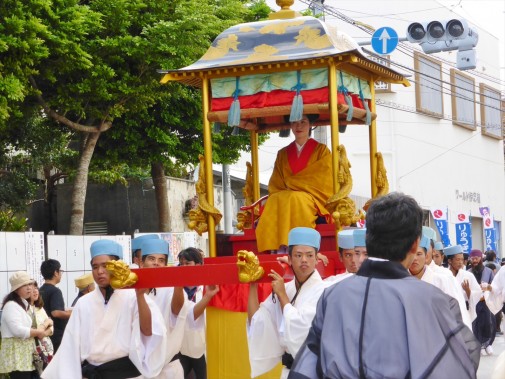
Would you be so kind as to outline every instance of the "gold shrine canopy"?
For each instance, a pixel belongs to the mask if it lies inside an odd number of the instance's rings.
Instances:
[[[410,86],[404,75],[366,57],[354,40],[318,19],[313,17],[298,17],[289,19],[277,19],[241,24],[229,28],[219,35],[205,54],[192,65],[176,70],[159,71],[165,74],[161,82],[178,81],[191,86],[201,87],[203,80],[210,80],[209,109],[207,119],[212,122],[223,122],[231,125],[259,131],[269,131],[287,126],[285,116],[290,114],[296,96],[299,107],[303,107],[303,113],[319,114],[319,124],[328,126],[329,114],[329,95],[328,70],[336,70],[338,102],[339,124],[355,123],[368,124],[376,117],[370,110],[370,103],[374,93],[369,84],[379,81]]]

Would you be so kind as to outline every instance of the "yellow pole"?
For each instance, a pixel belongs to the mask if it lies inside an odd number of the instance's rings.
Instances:
[[[213,173],[212,166],[212,152],[211,129],[210,123],[207,117],[209,109],[209,80],[207,76],[204,76],[202,82],[202,102],[203,124],[204,154],[204,166],[205,171],[204,175],[206,184],[206,195],[208,203],[212,206],[214,205]],[[215,222],[211,215],[208,215],[207,220],[208,228],[209,250],[209,257],[216,257],[216,243]]]
[[[370,162],[371,186],[371,197],[374,198],[377,194],[376,174],[377,170],[377,161],[376,157],[377,149],[376,123],[377,121],[373,119],[369,127],[369,140]],[[369,81],[369,85],[371,94],[371,103],[370,108],[371,112],[376,113],[375,94],[375,83],[373,78]]]
[[[252,162],[253,188],[253,202],[257,201],[260,197],[259,182],[259,167],[258,150],[259,146],[258,139],[258,133],[255,131],[251,131],[250,134],[251,158]]]
[[[330,114],[331,136],[332,153],[333,175],[333,192],[336,193],[340,190],[338,180],[339,158],[338,148],[339,144],[339,123],[338,114],[337,91],[337,74],[335,62],[330,59],[328,67],[328,76],[329,98]],[[335,240],[338,241],[338,234],[338,230],[335,230],[336,238]],[[338,242],[336,242],[336,249],[338,252]]]

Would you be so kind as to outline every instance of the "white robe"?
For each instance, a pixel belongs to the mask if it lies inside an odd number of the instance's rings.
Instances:
[[[495,275],[491,284],[491,291],[485,291],[485,297],[486,303],[488,307],[493,314],[496,314],[501,311],[502,308],[505,301],[505,269],[501,270]]]
[[[181,349],[181,354],[193,358],[197,359],[206,353],[206,319],[205,312],[195,320],[194,315],[194,306],[202,299],[203,293],[203,286],[199,286],[195,294],[195,302],[191,301],[186,297],[184,307],[186,310],[187,314],[183,339]]]
[[[455,277],[457,280],[463,293],[465,300],[468,301],[469,307],[470,318],[472,322],[477,317],[476,312],[476,305],[480,300],[482,296],[482,292],[481,288],[473,274],[463,269],[460,269]],[[470,297],[468,297],[462,286],[461,286],[464,280],[468,280],[470,287]]]
[[[271,370],[281,361],[282,355],[286,352],[295,357],[307,336],[316,311],[317,303],[325,287],[317,269],[307,281],[303,284],[294,304],[287,304],[282,311],[278,298],[275,304],[271,295],[263,302],[248,324],[247,333],[251,371],[251,376],[256,377]],[[296,292],[295,279],[285,284],[286,292],[289,299],[293,299]],[[284,366],[281,378],[286,378],[289,372]]]
[[[422,280],[433,285],[458,301],[459,306],[462,316],[463,321],[468,328],[472,331],[472,322],[469,311],[467,310],[464,296],[459,283],[449,270],[443,268],[440,270],[432,269],[431,265],[425,267],[425,271],[421,279]],[[442,269],[446,272],[441,272]]]
[[[186,321],[187,310],[184,306],[176,317],[171,310],[171,306],[174,290],[172,287],[156,288],[156,295],[153,290],[149,295],[149,296],[158,307],[164,319],[167,332],[166,336],[167,344],[167,354],[165,360],[165,364],[160,374],[155,379],[184,379],[184,372],[181,364],[179,360],[175,360],[171,362],[174,356],[180,352],[183,338]]]
[[[454,277],[451,270],[447,268],[442,266],[438,266],[437,263],[436,265],[433,259],[430,264],[428,266],[431,270],[443,275],[450,276]]]
[[[104,304],[104,298],[98,286],[93,292],[81,298],[74,308],[66,328],[60,347],[51,362],[42,374],[42,379],[82,378],[81,363],[85,360],[94,365],[100,365],[118,358],[128,356],[141,374],[149,378],[154,377],[159,374],[163,366],[166,353],[166,330],[161,313],[149,297],[145,296],[151,312],[152,324],[152,336],[142,336],[140,329],[138,307],[134,289],[115,290],[107,305]]]
[[[323,281],[325,288],[340,282],[341,281],[347,278],[351,277],[355,274],[349,273],[348,271],[344,271],[346,272],[337,275],[333,275],[326,278]]]

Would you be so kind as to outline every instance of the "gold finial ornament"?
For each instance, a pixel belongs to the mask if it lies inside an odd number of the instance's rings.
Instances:
[[[261,278],[264,274],[264,269],[260,266],[258,257],[252,252],[244,250],[237,251],[237,262],[239,281],[242,283],[248,283],[253,282]]]
[[[302,15],[300,13],[290,9],[290,7],[294,4],[294,0],[276,0],[276,4],[282,8],[277,12],[269,14],[269,19],[287,19],[299,17]]]
[[[106,268],[110,275],[110,283],[111,287],[115,289],[119,289],[132,286],[138,281],[138,277],[135,273],[131,272],[129,267],[127,263],[123,261],[119,260],[112,260],[107,262],[106,263]]]
[[[290,7],[294,4],[294,0],[276,0],[276,4],[282,8],[280,9],[290,9]]]

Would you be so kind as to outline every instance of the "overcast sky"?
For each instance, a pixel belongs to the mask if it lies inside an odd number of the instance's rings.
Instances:
[[[384,0],[373,2],[380,5],[380,12],[373,12],[366,6],[367,0],[325,0],[324,4],[338,10],[352,19],[363,22],[372,22],[372,26],[376,28],[388,25],[388,20],[415,21],[425,21],[422,9],[433,12],[439,7],[445,7],[453,11],[471,23],[488,32],[501,40],[501,64],[501,79],[505,81],[505,0],[420,0],[414,1],[408,0],[410,11],[404,11],[407,0]],[[300,10],[308,8],[307,4],[299,0],[295,0],[292,9]],[[279,10],[275,0],[267,0],[267,4],[274,10]],[[380,15],[382,23],[369,21]],[[352,33],[350,37],[357,38],[361,35],[356,27],[356,34]]]
[[[375,28],[392,25],[395,21],[402,21],[406,24],[415,21],[428,21],[425,17],[437,12],[438,8],[445,7],[452,10],[462,18],[495,36],[501,40],[501,81],[505,84],[505,0],[419,0],[415,1],[409,0],[369,0],[368,4],[379,5],[379,11],[373,11],[370,6],[366,5],[367,0],[326,0],[325,4],[338,10],[347,16],[355,20],[370,24]],[[276,155],[279,148],[291,142],[292,138],[283,139],[272,137],[264,145],[260,146],[260,182],[267,184],[270,177]],[[231,166],[231,174],[244,179],[246,171],[245,161],[250,161],[250,153],[244,153],[240,161]],[[350,27],[349,35],[358,40],[370,39],[369,35],[354,27]],[[301,10],[309,7],[300,0],[296,0],[292,9]],[[279,9],[274,0],[267,0],[267,4],[275,11]],[[342,25],[343,21],[336,20],[337,25]],[[409,6],[406,10],[405,3],[408,1]],[[213,166],[220,170],[220,165]],[[504,92],[505,86],[500,89]],[[331,22],[327,16],[326,20]]]

